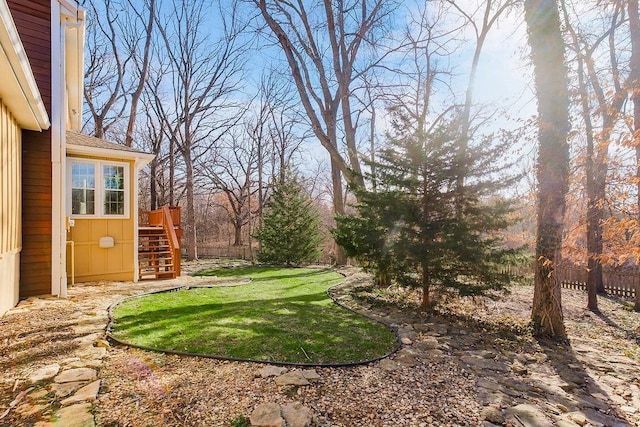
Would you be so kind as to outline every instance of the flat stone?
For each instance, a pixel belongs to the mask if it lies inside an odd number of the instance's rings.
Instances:
[[[588,422],[587,418],[584,413],[583,413],[579,411],[575,411],[573,412],[567,413],[567,418],[580,426],[585,426]]]
[[[61,401],[61,405],[67,405],[87,401],[91,401],[96,399],[100,388],[101,380],[97,380],[81,388],[72,396]]]
[[[87,324],[77,325],[72,327],[72,332],[76,335],[84,335],[103,332],[106,326],[106,322],[103,324]]]
[[[97,374],[96,370],[89,368],[76,368],[72,369],[66,370],[55,377],[54,381],[57,383],[64,383],[82,381],[91,381],[97,378]]]
[[[633,407],[624,405],[620,409],[624,412],[630,414],[635,414],[640,410],[636,407]]]
[[[418,350],[425,351],[435,349],[437,348],[439,344],[438,340],[434,337],[426,337],[416,341],[415,346]]]
[[[84,381],[79,381],[77,382],[71,382],[58,384],[54,383],[52,386],[52,390],[58,398],[63,398],[69,396],[71,393],[85,385],[87,383]]]
[[[540,408],[534,405],[528,404],[519,404],[507,410],[507,421],[514,420],[518,420],[512,424],[517,425],[524,424],[525,427],[553,427],[553,423],[548,419]]]
[[[42,414],[48,407],[48,405],[35,405],[28,403],[19,406],[16,411],[21,417],[28,418],[37,415]]]
[[[71,368],[92,368],[96,369],[101,367],[103,363],[102,360],[97,359],[95,360],[81,360],[75,361],[69,364],[68,367]]]
[[[401,339],[401,343],[404,345],[410,345],[414,342],[408,337],[402,337]]]
[[[481,419],[498,425],[503,425],[505,422],[505,418],[501,411],[498,407],[491,405],[484,407],[481,411],[480,415]]]
[[[94,333],[86,335],[74,339],[72,342],[80,347],[88,346],[91,346],[98,340],[101,335],[100,333]]]
[[[401,369],[402,366],[398,363],[393,360],[388,359],[384,359],[379,362],[378,366],[383,370],[389,372],[395,371],[399,369]]]
[[[260,427],[283,427],[284,420],[281,415],[281,409],[279,405],[275,403],[260,404],[256,407],[250,416],[250,420],[251,426]]]
[[[91,403],[81,403],[61,408],[57,413],[57,425],[68,427],[95,427],[94,415],[89,412],[91,408]]]
[[[508,370],[504,363],[499,362],[494,360],[482,357],[466,356],[462,356],[461,360],[468,365],[475,371],[488,370],[496,371],[501,372],[507,372]]]
[[[40,389],[40,390],[33,392],[28,395],[29,400],[33,402],[33,401],[37,401],[45,397],[49,392],[45,389]]]
[[[104,358],[107,354],[107,349],[103,347],[89,346],[82,348],[75,353],[82,359],[92,359],[90,360],[100,359]]]
[[[556,427],[579,427],[579,424],[576,423],[569,419],[565,418],[561,418],[557,420],[556,421]]]
[[[56,363],[55,364],[51,364],[43,367],[35,371],[29,376],[28,381],[33,384],[38,383],[43,381],[47,381],[55,377],[59,373],[60,369],[60,365]]]
[[[304,376],[301,371],[292,371],[284,374],[280,376],[275,378],[275,381],[278,386],[285,386],[289,385],[302,386],[310,385],[310,383]]]
[[[274,366],[268,365],[270,366],[265,366],[259,370],[259,376],[263,378],[266,378],[274,376],[279,376],[287,372],[287,368],[278,366]]]
[[[286,422],[287,427],[308,427],[312,425],[313,419],[313,412],[308,408],[304,406],[299,402],[295,402],[293,403],[284,405],[282,408],[282,416]]]
[[[307,369],[301,371],[303,377],[308,380],[317,380],[321,378],[319,374],[313,369]]]

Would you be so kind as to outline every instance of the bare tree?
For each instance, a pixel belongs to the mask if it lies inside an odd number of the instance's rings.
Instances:
[[[194,0],[181,1],[173,0],[165,15],[158,18],[157,26],[163,41],[160,58],[166,62],[160,66],[164,87],[168,87],[167,94],[157,92],[154,107],[158,116],[165,124],[163,129],[168,140],[176,147],[184,163],[186,207],[185,212],[185,227],[187,259],[197,259],[196,241],[194,191],[194,166],[209,148],[213,147],[225,132],[240,120],[237,103],[231,100],[231,96],[238,91],[243,71],[243,56],[246,50],[246,42],[241,41],[237,7],[235,2],[228,11],[219,10],[222,35],[214,40],[208,28],[206,3]]]
[[[633,136],[636,156],[636,167],[638,220],[640,223],[640,21],[638,0],[629,0],[627,4],[627,9],[629,17],[630,37],[632,49],[630,63],[630,77],[631,97],[633,104],[633,128],[634,132]],[[634,310],[640,313],[640,285],[636,285]]]
[[[103,138],[114,124],[121,120],[126,109],[125,80],[125,70],[128,64],[129,57],[122,53],[122,49],[119,43],[120,37],[120,31],[117,20],[118,10],[123,8],[117,0],[104,0],[100,9],[100,2],[90,2],[90,20],[87,26],[86,56],[84,93],[85,103],[88,109],[88,121],[84,127],[91,127],[93,135],[99,138]]]
[[[125,145],[130,147],[133,143],[135,126],[138,113],[138,106],[144,90],[148,76],[151,59],[154,24],[156,20],[156,0],[145,0],[143,3],[147,10],[146,15],[131,0],[127,0],[132,15],[124,14],[125,18],[125,22],[124,27],[130,29],[125,34],[125,42],[132,59],[135,66],[137,75],[132,83],[133,90],[130,96],[130,107],[125,139]],[[143,31],[135,31],[138,27],[143,27]],[[141,50],[139,47],[141,41],[143,45]]]
[[[364,186],[356,140],[357,124],[354,119],[354,108],[353,83],[364,75],[373,64],[363,61],[364,51],[377,43],[376,38],[386,16],[385,2],[381,0],[325,0],[320,3],[297,0],[292,2],[281,0],[253,0],[278,46],[284,54],[303,107],[316,137],[329,154],[331,159],[334,211],[339,214],[344,213],[344,202],[342,194],[342,174],[350,184]],[[340,141],[344,141],[347,158],[343,156]],[[344,262],[343,255],[338,253],[338,263]]]
[[[536,334],[561,338],[566,338],[562,309],[560,284],[554,270],[559,259],[566,205],[565,197],[568,186],[568,174],[569,152],[567,137],[569,130],[568,112],[569,108],[567,70],[564,60],[564,46],[560,26],[558,6],[555,0],[525,0],[524,6],[532,60],[535,73],[535,84],[538,101],[539,125],[538,136],[539,142],[537,166],[538,198],[535,276],[535,285],[532,312],[532,319]]]

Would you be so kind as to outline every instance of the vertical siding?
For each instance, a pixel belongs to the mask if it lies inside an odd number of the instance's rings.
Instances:
[[[133,212],[134,198],[138,196],[133,190],[133,180],[137,178],[135,172],[134,162],[100,157],[86,157],[95,160],[123,162],[128,163],[129,207],[129,218],[75,218],[75,225],[71,230],[68,237],[74,241],[75,249],[73,256],[69,247],[67,253],[67,269],[69,280],[71,275],[71,261],[73,257],[75,264],[75,282],[103,280],[126,281],[133,281],[135,277],[135,268],[137,261],[135,257],[134,236],[136,222],[138,218],[137,212]],[[99,248],[100,237],[114,237],[115,244],[113,248]],[[99,209],[101,201],[97,199],[97,209]]]
[[[23,223],[23,247],[20,266],[20,295],[24,297],[51,293],[52,211],[51,144],[51,135],[49,131],[42,132],[22,131],[22,147],[23,163],[22,167],[23,185],[22,215]],[[51,74],[52,70],[51,57],[51,11],[50,0],[7,0],[17,29],[22,41],[47,112],[51,117]]]
[[[0,315],[16,304],[18,297],[18,268],[20,256],[21,233],[21,151],[20,147],[21,141],[21,130],[11,113],[0,99]]]

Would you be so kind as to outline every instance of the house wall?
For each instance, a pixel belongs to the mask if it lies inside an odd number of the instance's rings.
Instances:
[[[72,259],[74,260],[75,276],[75,283],[82,282],[103,280],[124,281],[133,281],[135,277],[135,263],[137,262],[135,254],[135,237],[136,223],[138,219],[137,214],[134,210],[134,199],[137,195],[133,190],[133,181],[138,178],[135,174],[134,162],[120,159],[81,156],[88,159],[124,162],[129,165],[129,217],[125,219],[100,218],[90,219],[74,218],[75,223],[68,234],[68,241],[73,241],[75,252],[72,256],[71,244],[67,250],[67,275],[70,280],[72,273]],[[115,244],[113,248],[99,248],[99,239],[106,236],[113,237]]]
[[[52,237],[52,181],[51,158],[51,130],[42,132],[22,131],[22,161],[23,190],[22,207],[23,237],[22,252],[20,259],[20,296],[24,297],[51,293]],[[51,82],[52,67],[51,62],[51,0],[6,0],[23,44],[47,112],[51,116],[52,93]]]
[[[0,316],[18,302],[19,292],[19,269],[21,238],[21,170],[20,166],[21,160],[21,129],[8,109],[0,98]]]

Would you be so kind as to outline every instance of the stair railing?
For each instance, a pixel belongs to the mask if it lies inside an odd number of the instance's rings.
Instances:
[[[176,277],[181,275],[181,250],[179,241],[176,232],[171,212],[168,206],[163,206],[161,210],[162,212],[162,226],[168,238],[172,257],[172,261]]]

